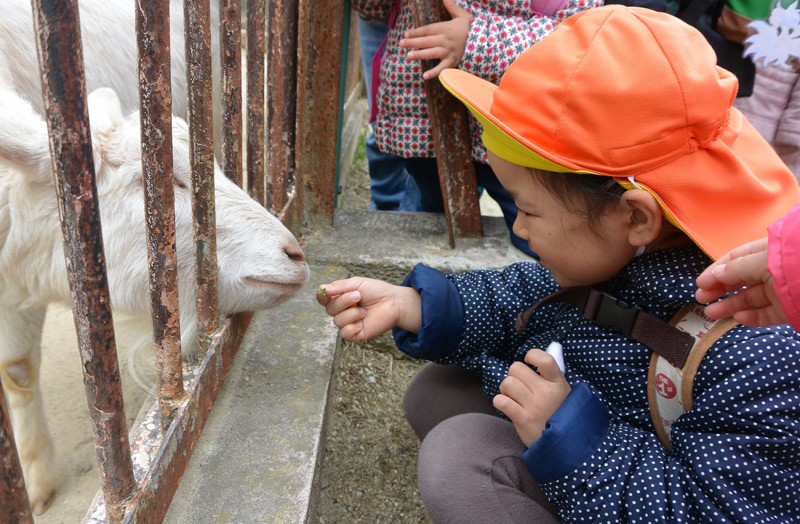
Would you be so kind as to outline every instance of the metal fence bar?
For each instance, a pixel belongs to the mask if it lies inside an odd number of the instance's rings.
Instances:
[[[125,500],[132,496],[135,486],[127,432],[104,255],[87,108],[78,6],[76,0],[33,0],[34,19],[51,151],[56,182],[76,329],[83,368],[84,382],[90,414],[94,424],[94,435],[100,479],[110,518],[116,522],[123,516]]]
[[[163,521],[188,463],[200,437],[213,405],[220,391],[252,317],[252,313],[241,313],[225,319],[220,330],[214,335],[209,351],[200,365],[193,369],[192,376],[187,378],[187,401],[180,405],[168,430],[143,441],[141,450],[137,444],[133,450],[138,456],[147,455],[149,467],[140,480],[139,489],[128,507],[124,522],[149,524]],[[142,426],[149,426],[156,415],[152,412],[145,417]]]
[[[33,517],[31,513],[30,504],[24,482],[22,470],[14,440],[8,408],[1,385],[0,387],[0,522],[24,524],[33,524]]]
[[[136,23],[138,51],[142,166],[144,179],[145,213],[154,344],[156,380],[163,427],[167,427],[178,404],[185,396],[181,362],[180,318],[178,290],[173,177],[169,0],[157,2],[137,2]]]
[[[471,155],[471,137],[466,110],[463,105],[447,92],[436,78],[425,81],[431,125],[440,183],[451,246],[455,247],[457,239],[462,237],[483,236],[483,229],[477,191],[476,177]],[[415,25],[418,27],[448,19],[449,15],[441,2],[428,0],[413,0],[412,7]],[[425,60],[423,66],[426,70],[432,68],[436,64]]]
[[[246,89],[247,105],[247,165],[248,191],[251,196],[262,205],[266,205],[266,183],[264,174],[265,146],[264,114],[265,110],[265,96],[264,92],[265,72],[264,56],[265,52],[265,0],[247,0],[246,12],[247,18],[246,26],[247,40],[247,85]]]
[[[243,183],[242,138],[242,68],[241,31],[242,27],[241,18],[241,0],[219,0],[220,10],[220,55],[222,68],[221,77],[223,106],[222,111],[223,133],[222,142],[223,172],[241,188]]]
[[[308,224],[322,223],[333,224],[334,198],[336,190],[336,169],[339,146],[336,139],[340,107],[340,102],[343,34],[345,2],[300,0],[298,14],[298,43],[297,134],[295,143],[296,183],[297,198],[303,215],[303,221]]]
[[[297,21],[298,7],[297,0],[271,0],[269,3],[267,43],[268,63],[267,74],[269,88],[267,92],[266,140],[268,145],[266,165],[270,183],[270,190],[267,194],[268,209],[280,216],[289,202],[291,185],[294,181],[294,149],[296,118],[297,74]]]
[[[214,165],[210,22],[210,0],[184,0],[188,99],[188,117],[190,140],[194,228],[195,258],[195,281],[199,350],[201,355],[208,351],[213,336],[219,328],[218,293],[218,276],[214,188]]]

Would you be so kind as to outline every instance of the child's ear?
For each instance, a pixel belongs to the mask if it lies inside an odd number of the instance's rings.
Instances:
[[[630,220],[628,234],[628,243],[634,247],[646,246],[653,243],[659,236],[662,230],[663,222],[663,217],[660,206],[653,195],[643,189],[632,189],[625,192],[621,198],[621,202],[628,209]]]

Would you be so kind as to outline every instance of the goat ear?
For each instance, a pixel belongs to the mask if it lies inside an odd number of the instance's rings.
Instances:
[[[115,91],[110,88],[98,88],[88,95],[88,106],[90,123],[93,133],[112,133],[123,124],[124,119],[119,98]]]
[[[31,172],[51,180],[51,166],[47,126],[41,115],[35,112],[30,103],[8,88],[0,88],[0,162],[20,171]]]
[[[89,94],[87,102],[92,136],[92,144],[94,156],[95,168],[98,177],[104,171],[103,166],[107,164],[111,165],[117,163],[110,158],[113,154],[113,145],[116,141],[112,139],[124,125],[125,119],[123,115],[119,98],[116,92],[110,88],[98,88]]]

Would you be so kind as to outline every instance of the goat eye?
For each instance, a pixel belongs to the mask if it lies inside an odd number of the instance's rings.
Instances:
[[[182,189],[188,189],[188,186],[181,180],[177,178],[174,178],[174,185],[179,188]]]

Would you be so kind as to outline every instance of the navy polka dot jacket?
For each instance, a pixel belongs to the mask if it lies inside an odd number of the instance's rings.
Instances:
[[[520,360],[530,348],[545,348],[553,340],[563,344],[566,376],[573,389],[540,438],[522,456],[565,522],[800,522],[800,334],[787,326],[768,328],[736,327],[718,340],[705,357],[695,378],[693,408],[678,419],[672,429],[673,451],[668,453],[654,432],[647,400],[647,373],[651,352],[640,344],[582,318],[576,307],[563,303],[546,305],[535,312],[523,334],[513,328],[518,314],[558,288],[547,270],[534,263],[519,263],[500,271],[474,271],[448,276],[423,265],[416,266],[402,284],[418,289],[422,298],[422,328],[417,335],[395,328],[395,341],[401,350],[412,356],[480,371],[488,398],[494,396],[512,361]],[[634,259],[618,276],[598,288],[667,321],[683,306],[694,301],[695,278],[711,261],[697,248],[689,247],[655,252]]]

